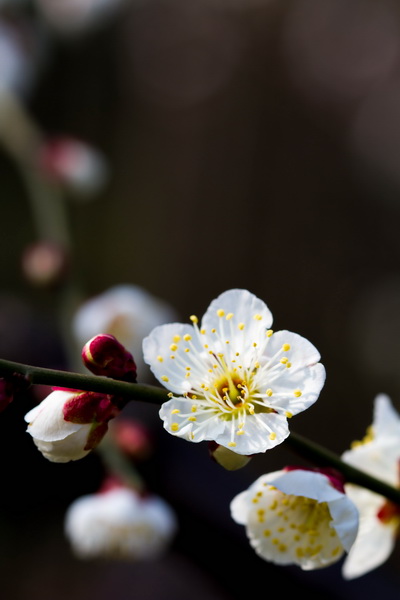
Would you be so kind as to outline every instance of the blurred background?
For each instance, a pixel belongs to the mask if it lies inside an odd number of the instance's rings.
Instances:
[[[340,454],[371,424],[374,396],[387,392],[400,411],[400,2],[394,0],[204,0],[0,0],[0,178],[1,218],[0,357],[52,368],[78,368],[80,348],[72,336],[72,319],[81,303],[121,284],[140,286],[173,309],[177,320],[187,322],[190,314],[202,315],[213,298],[231,287],[245,287],[265,301],[274,315],[274,329],[288,329],[304,336],[317,346],[328,374],[318,403],[291,422],[291,428]],[[236,472],[227,472],[209,459],[206,445],[188,444],[163,432],[155,406],[137,403],[126,411],[151,429],[155,450],[139,466],[150,488],[175,507],[180,529],[169,551],[159,560],[142,563],[81,561],[73,556],[63,532],[64,511],[76,497],[96,491],[103,477],[103,466],[96,452],[79,462],[57,465],[45,461],[25,432],[24,414],[36,403],[38,390],[13,402],[1,416],[2,490],[0,497],[0,557],[2,589],[4,600],[82,600],[90,594],[101,600],[177,600],[184,599],[235,600],[254,590],[308,593],[308,598],[354,599],[384,594],[387,600],[399,599],[399,549],[377,570],[349,583],[342,579],[339,564],[317,572],[303,573],[299,569],[274,567],[253,555],[241,526],[230,521],[229,502],[259,475],[302,460],[283,445]],[[44,241],[55,251],[41,259]],[[138,378],[152,382],[147,372]]]

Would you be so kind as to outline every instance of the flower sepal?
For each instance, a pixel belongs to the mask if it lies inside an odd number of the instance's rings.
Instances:
[[[212,459],[220,465],[227,470],[232,471],[237,470],[242,468],[248,464],[252,457],[248,455],[240,455],[221,445],[214,442],[209,442],[208,446],[210,455]]]

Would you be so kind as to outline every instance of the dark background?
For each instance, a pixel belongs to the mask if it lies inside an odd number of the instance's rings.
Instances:
[[[400,5],[397,1],[341,0],[130,0],[106,22],[81,34],[64,36],[42,23],[29,3],[21,11],[46,45],[45,60],[23,101],[31,117],[48,134],[64,133],[83,139],[105,153],[112,177],[93,201],[67,203],[73,245],[70,269],[83,297],[91,297],[120,282],[137,284],[174,306],[185,322],[190,314],[202,315],[212,298],[230,287],[245,287],[263,299],[274,314],[274,329],[288,329],[309,338],[320,351],[328,376],[317,404],[291,422],[291,428],[341,454],[371,424],[374,395],[385,391],[400,410]],[[350,583],[341,579],[340,564],[308,574],[296,568],[277,568],[254,556],[241,529],[229,517],[229,501],[260,474],[300,461],[284,446],[254,460],[240,472],[228,473],[209,460],[206,445],[188,444],[163,432],[155,406],[130,405],[126,411],[149,425],[156,441],[156,452],[140,466],[151,488],[172,503],[181,526],[170,552],[156,563],[125,564],[77,561],[72,555],[63,534],[63,514],[73,498],[96,491],[104,471],[96,453],[76,463],[53,465],[40,456],[26,432],[23,416],[35,401],[32,391],[12,403],[0,420],[2,468],[0,559],[2,597],[6,600],[87,598],[89,594],[101,600],[239,599],[257,589],[260,594],[303,592],[310,598],[354,599],[384,595],[389,600],[399,597],[398,548],[383,567]],[[20,259],[26,247],[38,238],[26,188],[7,150],[0,154],[1,234],[0,350],[3,358],[56,368],[68,367],[58,323],[59,290],[36,288],[23,276]]]

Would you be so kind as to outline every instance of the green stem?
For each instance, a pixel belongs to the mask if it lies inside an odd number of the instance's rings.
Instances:
[[[15,374],[23,375],[31,384],[38,384],[97,392],[125,397],[130,400],[145,401],[160,404],[168,399],[168,391],[152,385],[129,383],[108,378],[32,366],[6,360],[0,358],[0,377],[11,377]],[[314,442],[292,432],[286,441],[290,448],[312,463],[322,467],[331,467],[341,472],[345,478],[346,482],[355,484],[368,489],[387,498],[400,506],[400,490],[393,487],[357,469],[342,461],[339,456]]]

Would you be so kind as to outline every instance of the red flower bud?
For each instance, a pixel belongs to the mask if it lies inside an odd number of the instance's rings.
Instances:
[[[115,337],[109,334],[99,334],[87,342],[82,350],[82,358],[85,365],[90,371],[96,375],[105,376],[115,379],[132,382],[136,382],[137,372],[135,361],[132,356],[126,349]]]

